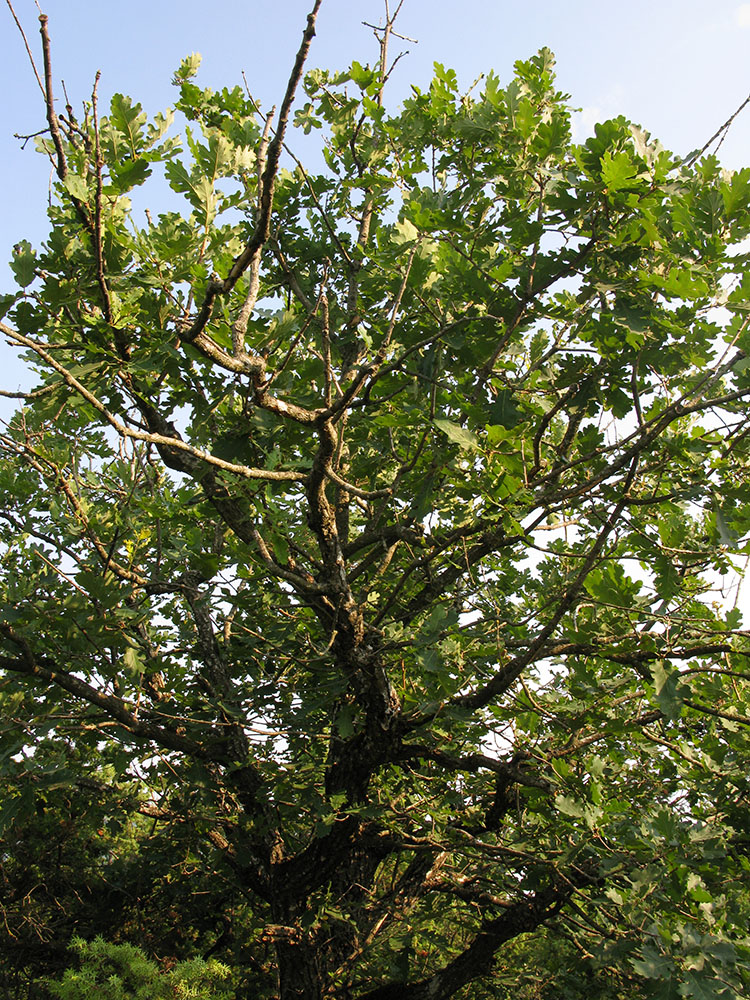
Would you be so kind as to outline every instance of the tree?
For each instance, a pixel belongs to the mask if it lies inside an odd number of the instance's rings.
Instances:
[[[278,114],[266,115],[241,87],[212,92],[196,84],[199,58],[188,57],[174,74],[186,143],[170,135],[172,112],[152,119],[120,94],[103,115],[95,89],[81,116],[55,104],[47,18],[41,15],[47,130],[38,143],[57,175],[47,244],[14,248],[18,290],[2,298],[2,332],[39,374],[1,438],[2,732],[4,871],[42,814],[94,798],[112,847],[85,870],[122,873],[123,922],[109,936],[139,945],[143,918],[150,952],[164,958],[215,957],[232,964],[236,996],[373,1000],[558,995],[742,997],[750,984],[748,936],[748,634],[717,589],[729,585],[750,524],[746,485],[750,377],[745,240],[750,232],[750,170],[729,174],[705,151],[680,160],[622,117],[602,124],[583,146],[571,143],[567,98],[556,90],[549,50],[520,63],[507,87],[491,74],[465,95],[445,67],[393,113],[383,99],[394,18],[388,10],[377,65],[303,73],[321,0],[315,0]],[[133,889],[148,858],[156,887],[180,871],[189,930],[178,944],[141,907],[164,889]],[[159,164],[187,209],[138,218],[130,199]],[[286,145],[299,83],[306,95],[291,124],[320,135],[324,166],[310,173]],[[73,935],[68,923],[51,931],[42,906],[38,938]],[[100,890],[92,876],[87,897],[95,914]]]

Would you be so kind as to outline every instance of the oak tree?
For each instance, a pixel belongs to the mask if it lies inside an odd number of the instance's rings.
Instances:
[[[707,151],[680,159],[623,117],[602,123],[584,144],[572,143],[568,99],[556,89],[549,50],[518,63],[507,85],[491,73],[466,93],[443,65],[397,109],[386,104],[392,11],[379,29],[380,59],[339,73],[305,69],[321,0],[314,2],[278,113],[266,113],[244,88],[203,89],[194,55],[175,72],[176,109],[152,118],[120,93],[102,108],[95,88],[80,112],[55,100],[47,16],[41,18],[46,127],[37,144],[55,171],[47,242],[13,249],[17,289],[0,298],[2,335],[26,358],[38,380],[0,435],[0,765],[8,792],[1,805],[4,934],[39,950],[67,946],[79,922],[93,938],[97,908],[115,899],[108,934],[161,956],[218,958],[232,966],[236,997],[391,1000],[597,994],[704,998],[748,995],[748,756],[750,636],[726,593],[750,532],[748,465],[750,170],[727,173]],[[161,170],[185,210],[142,212],[143,186]],[[320,137],[321,167],[309,170],[295,153],[295,128]],[[61,837],[71,881],[45,880]],[[188,914],[182,935],[157,910],[173,877],[173,925]],[[17,863],[23,849],[42,861],[38,879]]]

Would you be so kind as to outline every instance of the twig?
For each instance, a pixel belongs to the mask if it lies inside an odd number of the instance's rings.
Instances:
[[[46,96],[45,89],[36,66],[32,51],[29,44],[27,37],[10,0],[5,0],[9,8],[24,42],[35,77],[43,96]]]
[[[292,357],[294,350],[311,323],[321,305],[321,298],[323,294],[323,288],[321,288],[318,298],[299,330],[293,339],[282,362],[276,369],[267,381],[263,386],[263,390],[267,390],[273,382],[284,370]]]
[[[14,138],[22,140],[21,150],[25,149],[26,145],[31,138],[35,138],[48,132],[49,128],[47,127],[30,134],[24,134],[14,133]]]
[[[96,186],[94,216],[92,220],[92,234],[96,258],[97,278],[101,293],[104,318],[111,327],[113,321],[113,314],[109,290],[107,283],[104,262],[102,240],[102,227],[101,210],[103,191],[102,169],[104,164],[102,159],[98,113],[98,89],[101,73],[97,70],[92,93],[92,110],[95,145],[95,168]]]
[[[261,251],[261,246],[258,246],[249,266],[250,280],[247,294],[245,300],[232,330],[233,353],[235,358],[240,358],[244,353],[244,341],[249,320],[258,298]],[[257,159],[257,177],[258,181],[257,204],[259,215],[262,210],[264,170],[271,126],[275,110],[273,107],[266,120],[258,150]]]
[[[725,137],[734,121],[743,110],[750,102],[750,95],[748,95],[731,116],[720,127],[702,147],[688,156],[682,163],[686,166],[692,166],[706,151],[717,138],[721,136],[719,147],[723,142]]]
[[[331,349],[329,304],[325,289],[325,283],[327,276],[327,265],[323,280],[320,300],[321,314],[321,328],[323,351],[325,387],[324,391],[325,407],[330,408],[332,401],[332,385],[335,377],[333,371]]]

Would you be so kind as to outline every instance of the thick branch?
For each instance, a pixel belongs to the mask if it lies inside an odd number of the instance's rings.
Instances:
[[[508,906],[499,917],[485,921],[471,944],[451,962],[432,976],[417,983],[392,983],[377,988],[361,996],[359,1000],[447,1000],[465,985],[487,974],[491,969],[495,955],[502,945],[518,936],[535,930],[558,912],[575,891],[574,885],[569,881],[537,892],[529,899]]]

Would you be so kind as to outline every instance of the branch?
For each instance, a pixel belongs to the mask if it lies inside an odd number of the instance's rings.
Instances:
[[[92,94],[92,121],[95,143],[95,171],[96,183],[94,217],[90,221],[96,261],[97,279],[102,299],[102,311],[105,319],[109,326],[113,327],[114,317],[109,287],[107,283],[102,236],[102,220],[103,172],[104,162],[102,157],[98,110],[98,87],[101,72],[97,71]],[[127,347],[119,336],[120,353],[124,356],[128,355]]]
[[[204,299],[195,321],[182,338],[185,342],[192,342],[204,331],[211,316],[214,302],[218,295],[225,295],[230,292],[264,246],[269,236],[275,184],[284,137],[295,94],[315,31],[315,24],[322,0],[315,0],[314,7],[307,19],[307,24],[288,83],[280,111],[278,125],[273,139],[268,148],[268,158],[262,177],[262,188],[259,217],[254,233],[243,251],[235,260],[226,278],[209,282]]]
[[[697,702],[689,699],[684,699],[684,704],[698,712],[706,714],[742,725],[746,726],[750,726],[750,717],[736,714],[737,713],[728,713],[711,707],[701,702]]]
[[[372,363],[364,366],[360,369],[359,373],[339,399],[320,415],[320,421],[334,418],[348,406],[368,379],[371,386],[377,377],[378,372],[384,363],[395,327],[399,309],[406,289],[417,249],[416,244],[411,250],[398,292],[393,304],[386,334]]]
[[[245,300],[232,330],[233,354],[236,359],[244,354],[244,341],[250,316],[256,304],[259,291],[260,261],[261,249],[259,246],[250,263],[250,282]],[[268,139],[275,107],[267,117],[257,155],[258,201],[258,211],[262,212],[263,184],[263,177],[268,145]]]
[[[589,492],[623,468],[655,441],[675,420],[696,412],[702,412],[744,399],[750,394],[750,388],[741,389],[712,398],[705,398],[705,393],[738,364],[746,359],[745,351],[738,350],[728,361],[708,371],[698,384],[682,395],[658,414],[638,427],[623,439],[598,450],[600,455],[621,452],[601,472],[581,485],[555,493],[540,493],[537,499],[537,506],[554,509],[552,505],[565,506],[570,500]],[[593,455],[589,453],[562,467],[556,466],[550,474],[538,480],[538,484],[552,483],[557,490],[557,483],[563,474],[590,462]]]
[[[504,666],[486,686],[471,694],[458,697],[452,700],[454,704],[473,709],[484,707],[495,697],[505,692],[534,658],[555,630],[562,619],[572,607],[586,579],[596,563],[610,535],[619,522],[620,516],[627,505],[629,489],[634,479],[638,464],[637,455],[633,460],[621,488],[621,497],[601,530],[579,572],[564,592],[553,615],[524,653],[515,657]]]
[[[377,616],[374,623],[379,624],[390,610],[410,575],[420,568],[424,567],[449,549],[453,543],[465,540],[481,532],[481,537],[468,551],[464,551],[461,561],[449,561],[445,568],[428,581],[400,612],[393,616],[400,624],[408,624],[435,599],[444,595],[446,591],[470,569],[491,553],[515,543],[522,536],[506,534],[501,515],[497,523],[477,523],[462,527],[453,532],[430,552],[414,559],[404,570]]]
[[[493,369],[496,362],[507,346],[512,335],[526,317],[528,308],[539,295],[559,280],[574,274],[595,248],[597,239],[595,235],[574,253],[570,260],[566,261],[560,270],[555,272],[537,286],[526,290],[519,300],[513,316],[507,325],[503,335],[489,359],[478,369],[475,388],[472,398],[473,403],[477,401],[486,382]]]
[[[313,579],[307,579],[299,574],[282,566],[273,556],[261,534],[257,529],[253,529],[252,535],[261,558],[273,576],[283,579],[290,583],[300,595],[309,598],[322,596],[332,592],[332,588],[328,588],[315,585]]]
[[[5,0],[9,8],[19,31],[23,39],[30,63],[38,84],[43,96],[46,97],[44,86],[41,80],[27,37],[10,0]]]
[[[540,890],[524,901],[510,904],[499,917],[484,921],[480,930],[470,945],[442,969],[428,978],[415,983],[390,983],[362,995],[358,1000],[447,1000],[464,986],[489,972],[496,953],[502,945],[520,935],[535,930],[558,912],[573,894],[576,888],[574,882],[568,881]]]
[[[300,473],[260,469],[228,462],[185,442],[176,431],[171,435],[142,431],[126,426],[95,396],[46,350],[43,345],[13,330],[0,321],[0,332],[13,341],[32,350],[62,376],[64,382],[78,393],[97,410],[121,437],[134,439],[183,451],[201,461],[246,479],[270,481],[289,481],[304,482],[307,477]],[[297,409],[274,399],[278,411]]]
[[[59,687],[71,694],[100,709],[134,735],[151,741],[162,747],[200,757],[206,757],[205,749],[197,742],[182,734],[141,720],[130,709],[126,701],[116,696],[103,694],[91,685],[69,672],[59,669],[45,657],[40,659],[35,657],[27,641],[8,625],[0,624],[0,633],[21,651],[18,657],[0,656],[0,668],[39,679]]]
[[[502,777],[527,787],[534,787],[549,791],[552,786],[547,780],[529,773],[520,761],[507,762],[478,753],[465,756],[455,756],[437,749],[410,744],[402,744],[398,751],[396,759],[400,760],[419,759],[430,760],[451,771],[466,771],[474,773],[482,769],[488,770]]]
[[[40,14],[39,18],[42,41],[45,78],[45,85],[44,90],[48,123],[57,155],[57,162],[56,173],[62,182],[67,175],[67,164],[57,116],[54,107],[54,102],[52,86],[51,49],[48,28],[48,15]]]
[[[750,102],[750,95],[749,95],[739,106],[732,115],[728,118],[702,147],[688,156],[683,162],[683,166],[691,167],[698,159],[711,145],[720,136],[722,137],[719,146],[722,143],[729,129],[737,117]]]
[[[262,376],[265,370],[265,360],[261,355],[249,354],[242,349],[236,354],[230,354],[218,345],[209,335],[204,332],[197,334],[193,340],[189,340],[190,332],[183,332],[181,323],[177,323],[178,333],[181,339],[188,342],[209,360],[226,370],[234,373],[253,377]]]
[[[113,544],[106,546],[92,528],[85,506],[78,497],[69,480],[64,475],[62,469],[27,444],[22,447],[15,441],[6,435],[0,435],[0,445],[7,449],[17,459],[23,459],[46,480],[45,465],[52,471],[57,488],[61,490],[67,499],[75,517],[79,521],[84,535],[93,546],[105,571],[111,571],[122,580],[145,587],[149,586],[152,581],[137,572],[124,566],[113,558]],[[25,531],[47,540],[49,544],[80,562],[79,557],[53,539],[36,532],[27,525],[20,526],[11,515],[3,512],[0,516],[5,517]]]

